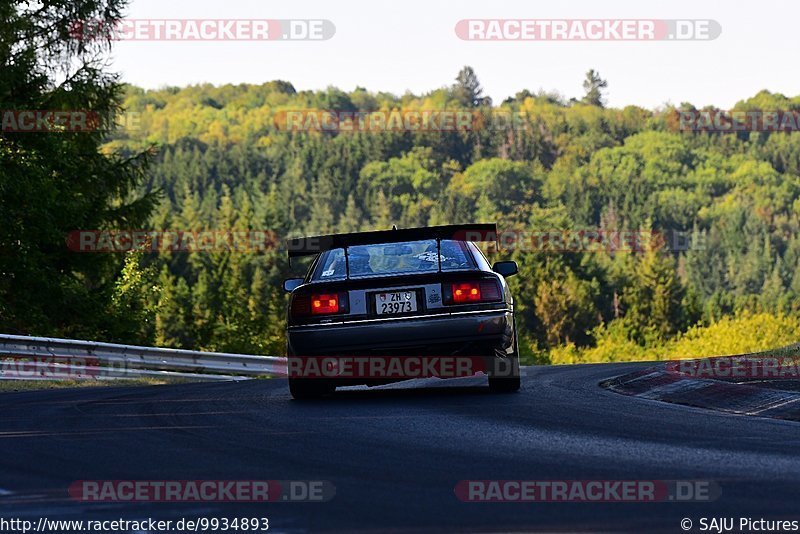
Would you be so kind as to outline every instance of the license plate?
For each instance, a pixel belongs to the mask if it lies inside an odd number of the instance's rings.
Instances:
[[[406,313],[417,311],[417,303],[416,292],[410,290],[404,291],[379,293],[375,295],[376,303],[376,312],[380,315],[390,315]]]

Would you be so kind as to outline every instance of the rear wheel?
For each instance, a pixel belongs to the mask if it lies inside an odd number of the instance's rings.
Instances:
[[[319,398],[331,394],[335,391],[335,385],[329,381],[323,379],[293,378],[288,379],[290,392],[293,398],[299,400]]]
[[[488,379],[490,391],[494,393],[510,393],[517,392],[521,386],[518,343],[518,337],[515,326],[514,331],[514,350],[512,354],[496,362],[494,371],[490,373]]]
[[[488,380],[490,390],[495,393],[510,393],[517,392],[521,386],[521,380],[519,374],[519,363],[518,356],[514,355],[510,360],[509,364],[512,368],[512,373],[508,376],[489,376]]]

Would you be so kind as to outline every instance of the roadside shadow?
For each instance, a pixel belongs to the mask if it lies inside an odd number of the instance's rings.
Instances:
[[[444,386],[410,387],[404,388],[400,387],[386,388],[356,389],[339,389],[333,394],[324,399],[329,401],[374,400],[389,399],[393,400],[402,399],[415,399],[435,397],[446,397],[486,395],[491,395],[487,385],[472,385],[470,386]]]
[[[403,402],[412,403],[416,402],[427,403],[443,399],[461,399],[465,400],[483,398],[482,402],[490,399],[508,399],[516,395],[499,395],[491,392],[485,378],[471,377],[455,384],[448,380],[406,384],[402,382],[370,388],[362,386],[339,388],[332,394],[318,399],[305,399],[301,401],[292,401],[300,405],[340,405],[350,403],[375,403],[379,404]]]

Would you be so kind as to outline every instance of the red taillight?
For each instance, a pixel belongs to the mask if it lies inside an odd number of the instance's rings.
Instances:
[[[346,292],[341,292],[337,293],[313,294],[293,294],[290,309],[291,317],[296,318],[308,317],[322,315],[345,314],[349,312],[349,300]]]
[[[481,290],[479,283],[469,282],[461,283],[452,284],[452,290],[453,302],[457,304],[473,302],[481,302]]]
[[[339,294],[316,294],[311,296],[311,313],[314,315],[339,313],[340,310],[339,305]]]
[[[491,280],[459,282],[446,285],[443,292],[445,304],[466,304],[486,302],[494,302],[502,300],[501,290],[498,282]]]

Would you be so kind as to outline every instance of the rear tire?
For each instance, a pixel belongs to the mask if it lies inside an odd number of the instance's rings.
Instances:
[[[512,354],[505,358],[504,366],[505,370],[498,376],[494,376],[490,374],[488,379],[490,391],[494,393],[513,393],[518,391],[521,386],[519,358],[518,338],[515,326],[514,328],[514,350]]]
[[[518,391],[521,386],[521,381],[519,376],[511,377],[493,377],[489,376],[489,388],[492,393],[513,393]]]
[[[288,378],[290,393],[294,399],[299,400],[317,399],[332,394],[335,390],[335,386],[329,381],[321,379]]]

